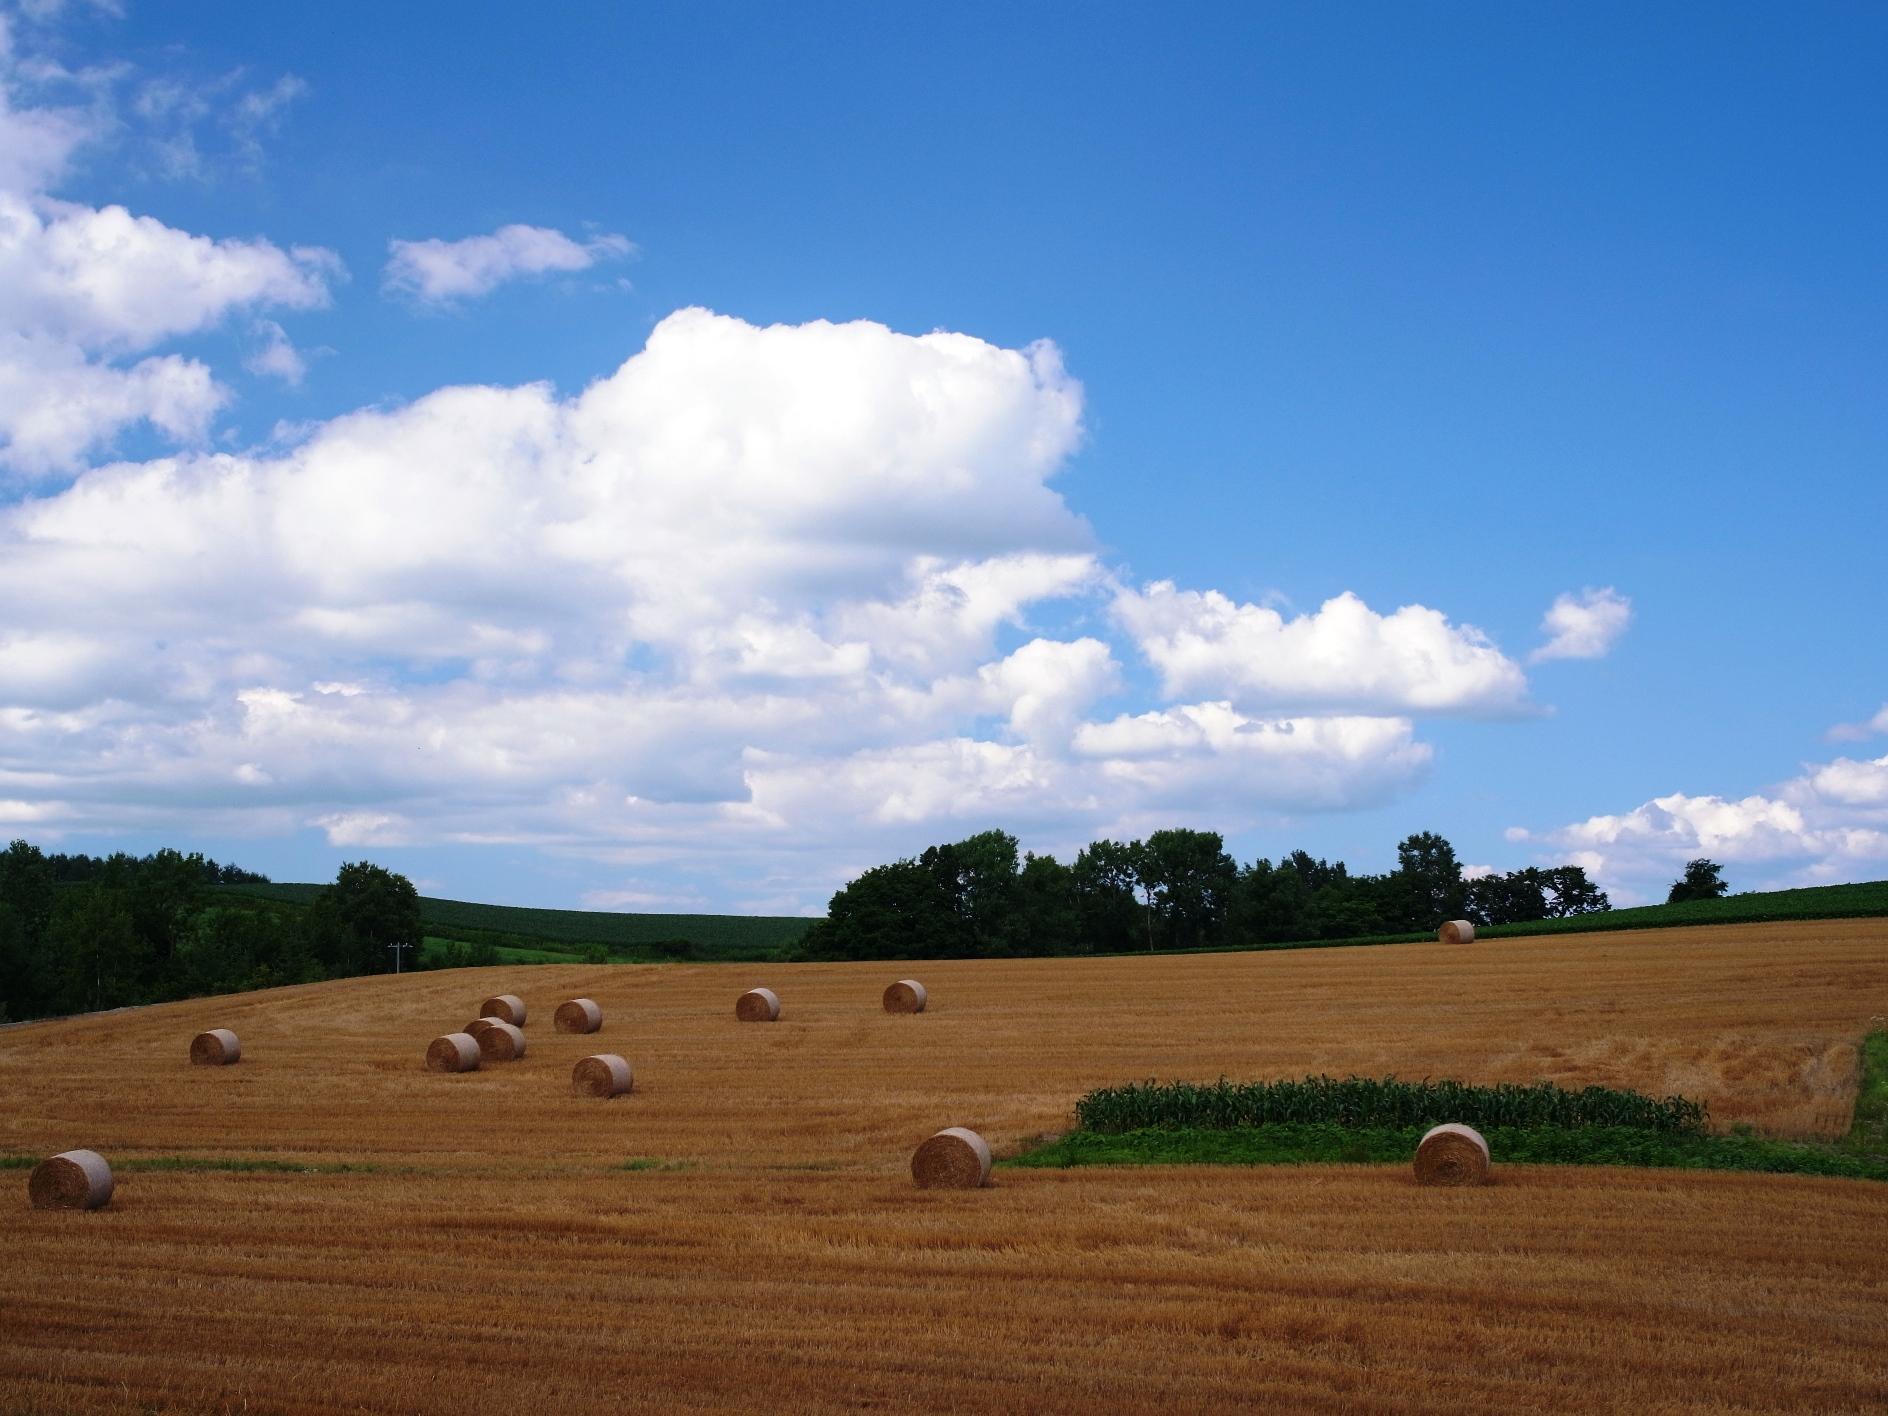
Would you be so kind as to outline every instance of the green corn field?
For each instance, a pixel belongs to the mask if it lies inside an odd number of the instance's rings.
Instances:
[[[1231,1129],[1289,1123],[1323,1122],[1348,1127],[1399,1127],[1455,1122],[1476,1126],[1621,1127],[1697,1135],[1707,1129],[1705,1104],[1676,1095],[1658,1099],[1634,1092],[1592,1086],[1573,1092],[1546,1082],[1479,1086],[1452,1080],[1409,1080],[1319,1076],[1293,1081],[1234,1083],[1223,1077],[1213,1084],[1144,1082],[1096,1089],[1076,1102],[1078,1123],[1086,1131],[1109,1134],[1149,1128]]]

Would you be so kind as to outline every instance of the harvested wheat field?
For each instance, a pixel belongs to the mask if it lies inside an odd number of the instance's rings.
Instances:
[[[508,1408],[563,1411],[1271,1409],[1404,1412],[1872,1410],[1888,1401],[1888,1184],[1796,1177],[1496,1165],[1489,1187],[1422,1189],[1405,1166],[997,1171],[986,1190],[919,1191],[908,1170],[914,1147],[945,1125],[976,1129],[1000,1155],[1066,1125],[1086,1088],[1140,1078],[1288,1077],[1317,1071],[1614,1085],[1703,1097],[1717,1123],[1829,1136],[1846,1127],[1856,1079],[1856,1041],[1888,1004],[1888,921],[1850,921],[1241,955],[924,963],[930,1006],[915,1018],[882,1011],[885,963],[790,967],[791,1009],[767,1029],[741,1025],[727,1001],[745,982],[736,966],[530,967],[359,979],[218,1000],[255,1063],[193,1068],[176,1043],[200,1002],[0,1030],[0,1152],[36,1158],[84,1146],[107,1157],[118,1182],[109,1207],[90,1213],[31,1210],[25,1169],[0,1171],[0,1411],[440,1411],[500,1374]],[[538,1008],[586,995],[634,1042],[635,1091],[604,1106],[571,1096],[570,1071],[594,1040],[546,1031],[515,1064],[456,1075],[424,1070],[425,1045],[501,990]],[[275,1159],[310,1168],[255,1172],[139,1167],[163,1157]]]

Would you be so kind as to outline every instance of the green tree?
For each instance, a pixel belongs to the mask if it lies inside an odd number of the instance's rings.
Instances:
[[[973,953],[983,954],[996,952],[1007,933],[1016,904],[1020,870],[1017,838],[1000,830],[989,830],[954,843],[927,848],[919,858],[920,866],[932,873],[951,908],[967,932]]]
[[[1153,832],[1142,845],[1140,861],[1141,882],[1159,926],[1160,936],[1171,947],[1195,947],[1216,941],[1225,921],[1229,901],[1237,880],[1237,866],[1224,850],[1220,834],[1179,828]]]
[[[1027,854],[1017,882],[1006,953],[1033,955],[1058,955],[1082,952],[1085,946],[1073,870],[1048,855]]]
[[[906,859],[869,869],[835,893],[830,902],[827,918],[810,929],[801,944],[802,955],[810,959],[927,958],[962,956],[973,953],[971,935],[939,880],[937,871]]]
[[[1491,925],[1535,921],[1547,918],[1549,911],[1545,878],[1539,869],[1531,867],[1519,871],[1485,876],[1466,883],[1464,908],[1466,917],[1477,923]]]
[[[1394,922],[1392,928],[1427,931],[1436,927],[1444,920],[1460,917],[1467,899],[1459,861],[1449,841],[1434,832],[1418,832],[1398,844],[1398,867],[1394,873],[1395,891],[1402,917]]]
[[[1555,918],[1611,911],[1610,899],[1588,877],[1583,867],[1575,864],[1550,868],[1543,873],[1551,898],[1548,905],[1548,917]]]
[[[342,864],[333,885],[324,888],[309,910],[317,950],[336,976],[395,971],[396,961],[391,945],[406,945],[416,956],[423,939],[423,924],[416,890],[407,878],[366,861]]]
[[[14,840],[0,856],[0,1003],[14,1020],[39,1016],[50,1009],[54,985],[44,944],[46,932],[53,911],[55,886],[51,865],[39,849],[23,840]]]
[[[158,982],[173,994],[185,991],[177,958],[179,947],[206,895],[206,863],[202,854],[185,855],[174,849],[161,848],[141,860],[124,859],[130,863],[123,868],[127,902],[134,926],[162,977]]]
[[[1701,858],[1688,861],[1682,876],[1671,885],[1667,903],[1718,898],[1728,893],[1728,885],[1721,877],[1721,867],[1710,859]]]
[[[48,925],[46,945],[56,971],[57,991],[52,1004],[57,1011],[76,1013],[148,1002],[146,990],[153,960],[149,946],[137,933],[124,891],[100,884],[67,889],[57,901]]]
[[[1070,871],[1081,935],[1088,951],[1114,953],[1145,945],[1149,932],[1149,915],[1137,899],[1141,851],[1138,843],[1122,843],[1104,839],[1092,843],[1079,852]]]

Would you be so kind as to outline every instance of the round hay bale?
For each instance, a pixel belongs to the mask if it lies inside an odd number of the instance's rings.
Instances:
[[[477,1040],[466,1031],[441,1035],[429,1044],[425,1060],[426,1070],[433,1072],[458,1073],[478,1070],[481,1054]]]
[[[497,1019],[517,1027],[524,1027],[526,1019],[526,1005],[517,995],[505,994],[487,998],[480,1007],[480,1015]]]
[[[744,1022],[772,1022],[778,1019],[780,1011],[780,1001],[772,990],[762,987],[749,990],[737,999],[736,1014],[738,1020]]]
[[[461,1031],[476,1039],[491,1027],[502,1020],[492,1017],[480,1017],[469,1022]]]
[[[1460,1186],[1488,1183],[1490,1156],[1486,1141],[1475,1129],[1458,1123],[1446,1123],[1432,1128],[1421,1139],[1414,1158],[1414,1172],[1417,1183],[1426,1185]]]
[[[490,1026],[474,1039],[483,1062],[505,1062],[519,1060],[525,1055],[526,1045],[523,1031],[513,1024],[493,1018]]]
[[[240,1060],[241,1046],[236,1034],[229,1029],[217,1028],[198,1034],[193,1040],[190,1047],[190,1060],[193,1065],[223,1066],[232,1064]]]
[[[920,1188],[943,1188],[964,1189],[977,1188],[988,1184],[992,1161],[990,1149],[981,1136],[967,1128],[951,1127],[940,1131],[925,1141],[913,1154],[911,1168],[914,1180]]]
[[[630,1092],[633,1088],[633,1073],[629,1062],[618,1054],[600,1054],[583,1058],[574,1065],[572,1075],[572,1091],[575,1096],[607,1099]]]
[[[1438,932],[1438,941],[1447,944],[1463,944],[1474,941],[1475,933],[1475,925],[1469,920],[1453,920],[1443,923]]]
[[[95,1151],[81,1149],[61,1153],[40,1162],[32,1172],[28,1183],[32,1207],[39,1209],[72,1209],[93,1210],[106,1205],[113,1195],[114,1183],[109,1164]]]
[[[890,1013],[912,1014],[924,1011],[927,1001],[927,993],[923,984],[915,980],[905,979],[888,986],[883,995],[883,1008]]]
[[[587,1034],[599,1031],[602,1021],[602,1013],[598,1004],[589,998],[576,998],[559,1005],[554,1015],[554,1027],[560,1033]]]

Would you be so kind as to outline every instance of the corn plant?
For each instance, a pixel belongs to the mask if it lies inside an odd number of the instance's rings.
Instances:
[[[1326,1122],[1348,1127],[1403,1127],[1453,1121],[1476,1126],[1627,1127],[1673,1133],[1703,1133],[1707,1122],[1704,1104],[1676,1095],[1658,1099],[1634,1092],[1592,1086],[1573,1092],[1547,1082],[1477,1086],[1453,1080],[1402,1081],[1395,1077],[1338,1079],[1321,1075],[1297,1081],[1234,1083],[1222,1077],[1214,1084],[1142,1082],[1090,1091],[1076,1103],[1079,1126],[1096,1133],[1116,1133],[1147,1128],[1227,1129],[1287,1123]]]

